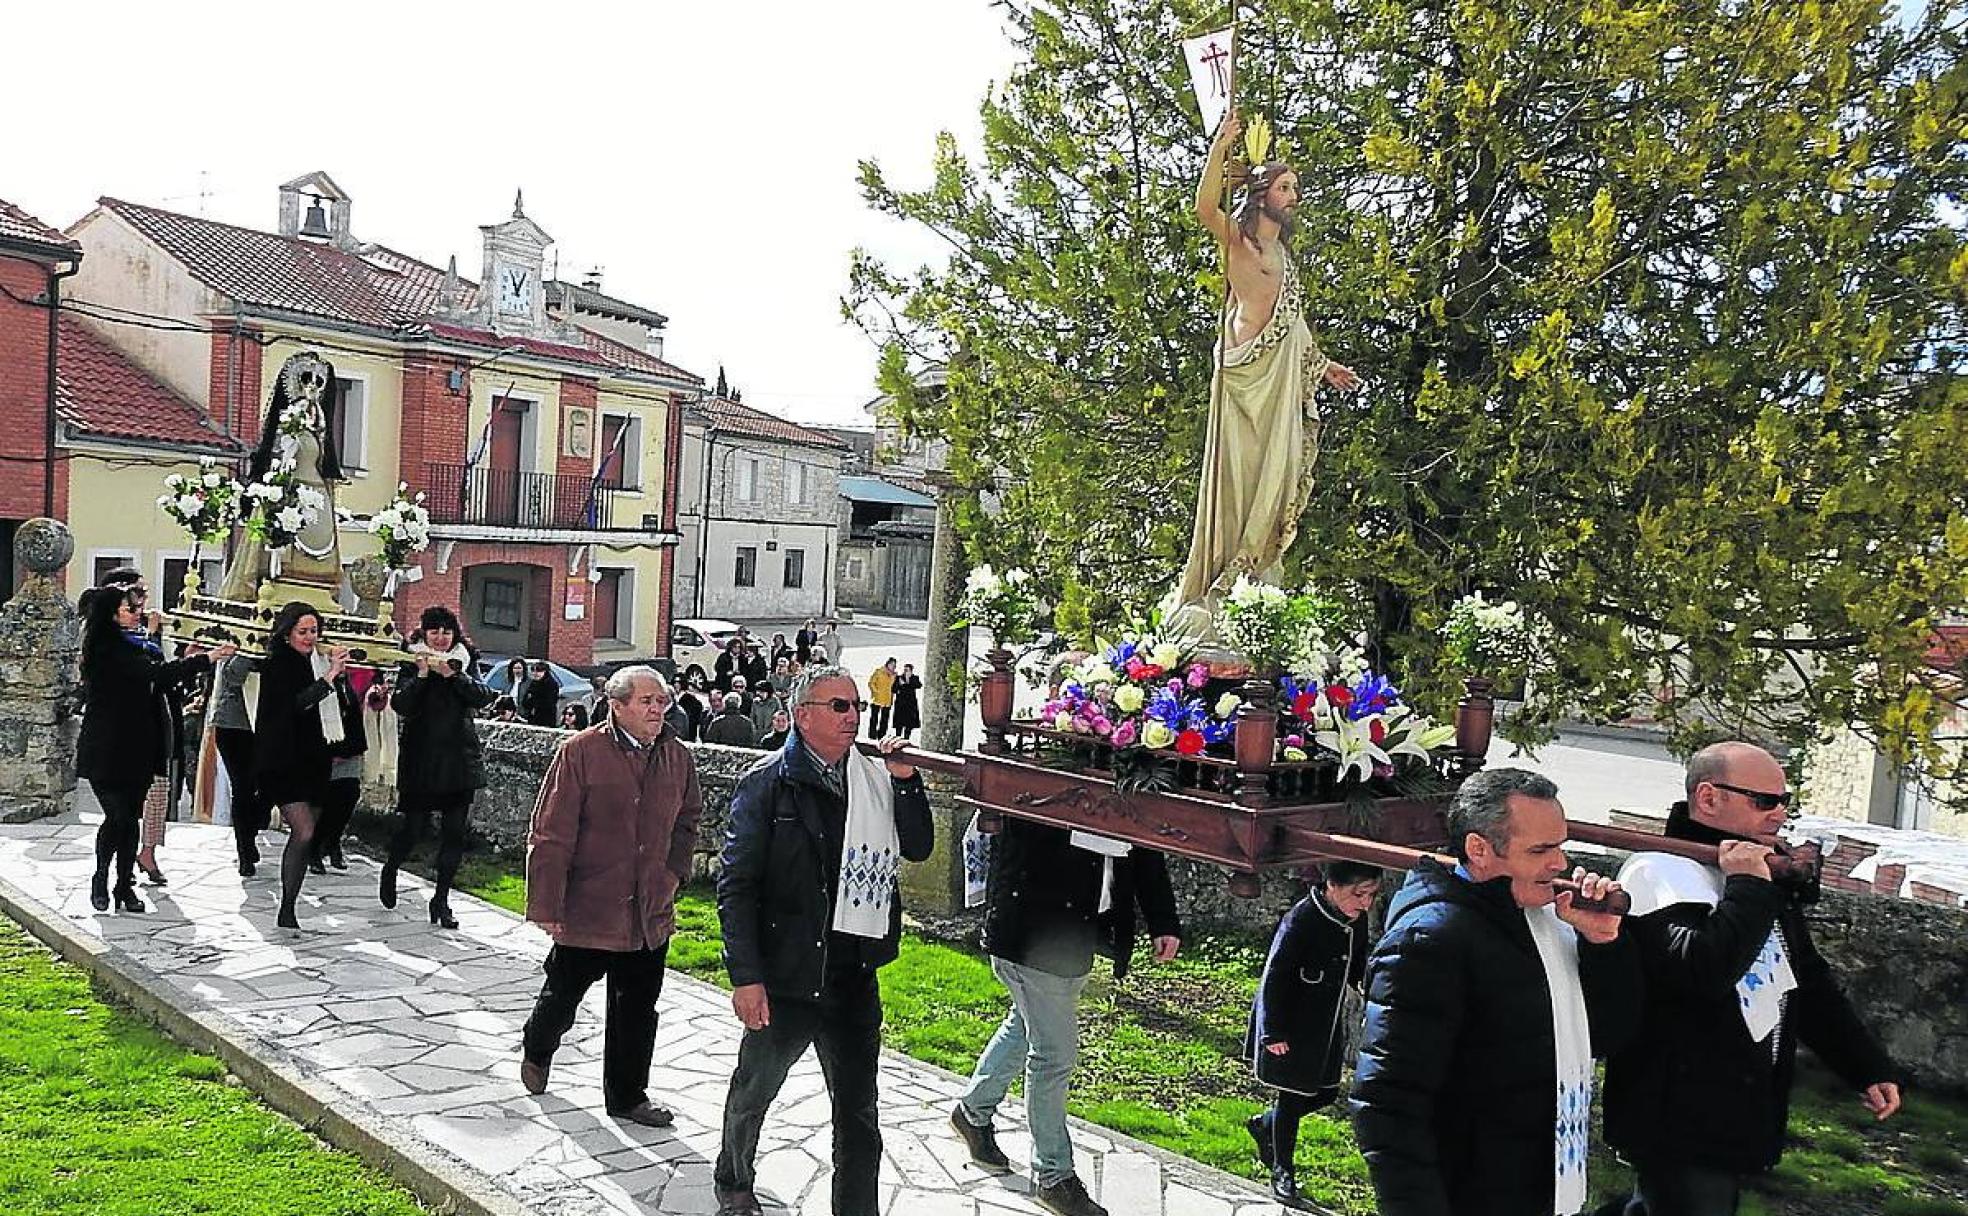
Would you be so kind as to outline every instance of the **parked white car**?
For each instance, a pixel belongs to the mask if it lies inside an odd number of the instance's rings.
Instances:
[[[670,653],[680,679],[688,681],[692,673],[700,674],[708,681],[713,675],[717,658],[733,637],[739,636],[741,626],[728,620],[705,618],[689,618],[675,621],[672,627]]]

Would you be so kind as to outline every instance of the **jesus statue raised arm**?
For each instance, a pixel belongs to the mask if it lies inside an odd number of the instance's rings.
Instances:
[[[1239,187],[1234,208],[1227,214],[1222,207],[1222,186],[1230,150],[1243,126],[1234,110],[1225,117],[1212,144],[1194,199],[1197,216],[1223,247],[1229,287],[1214,361],[1205,447],[1192,541],[1182,579],[1165,603],[1165,629],[1204,642],[1215,640],[1212,622],[1218,603],[1240,574],[1275,584],[1309,498],[1321,430],[1316,392],[1322,384],[1346,391],[1359,383],[1354,371],[1325,357],[1303,318],[1303,289],[1289,245],[1299,193],[1297,172],[1281,162],[1255,163]]]

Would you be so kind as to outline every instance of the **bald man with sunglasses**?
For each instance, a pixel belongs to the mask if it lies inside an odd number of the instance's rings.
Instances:
[[[1606,1140],[1637,1168],[1637,1188],[1631,1199],[1601,1207],[1599,1216],[1734,1216],[1744,1177],[1773,1169],[1783,1151],[1796,1046],[1800,1040],[1852,1088],[1876,1119],[1889,1118],[1900,1106],[1898,1070],[1861,1023],[1811,941],[1802,910],[1818,893],[1773,883],[1768,863],[1792,799],[1783,768],[1769,752],[1748,743],[1726,741],[1693,755],[1686,773],[1687,800],[1671,807],[1665,835],[1718,846],[1717,866],[1662,853],[1635,854],[1618,877],[1634,901],[1628,927],[1646,968],[1647,996],[1641,1033],[1607,1065],[1604,1103]]]

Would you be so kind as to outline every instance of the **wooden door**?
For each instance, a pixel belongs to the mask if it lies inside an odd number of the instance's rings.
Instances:
[[[486,474],[487,523],[496,524],[517,524],[520,500],[520,461],[522,434],[527,407],[524,402],[510,402],[503,398],[495,398]]]

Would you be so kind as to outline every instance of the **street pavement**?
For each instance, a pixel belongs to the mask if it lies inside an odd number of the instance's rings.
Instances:
[[[97,814],[77,812],[37,823],[0,825],[0,902],[46,937],[65,935],[81,943],[68,954],[145,978],[143,988],[241,1044],[255,1062],[326,1088],[332,1111],[388,1146],[384,1158],[429,1162],[473,1180],[507,1209],[567,1216],[657,1212],[688,1216],[715,1211],[711,1180],[725,1093],[742,1031],[723,991],[672,971],[663,990],[650,1094],[677,1114],[674,1129],[659,1131],[615,1121],[601,1109],[599,986],[556,1059],[548,1092],[531,1097],[518,1082],[520,1028],[539,989],[547,938],[508,912],[454,892],[458,932],[435,932],[424,922],[429,887],[406,876],[398,910],[379,907],[375,862],[352,855],[350,872],[309,877],[300,906],[301,932],[276,929],[277,866],[248,881],[235,875],[229,828],[174,824],[160,858],[171,885],[141,889],[148,915],[95,914],[86,900]],[[1020,1105],[1009,1104],[1001,1117],[1002,1143],[1021,1172],[999,1177],[974,1167],[947,1121],[963,1080],[896,1053],[884,1053],[880,1081],[884,1143],[883,1212],[903,1216],[1035,1216],[1023,1165],[1031,1152]],[[1117,1216],[1269,1216],[1277,1207],[1247,1182],[1077,1123],[1072,1132],[1082,1178]],[[767,1123],[759,1157],[760,1187],[775,1212],[829,1212],[831,1133],[821,1075],[810,1053],[790,1078]]]

